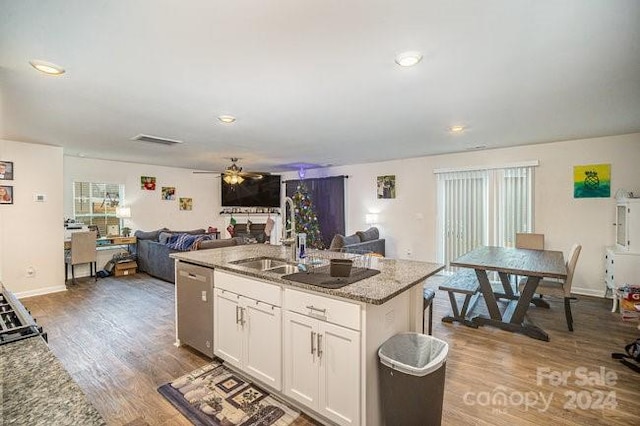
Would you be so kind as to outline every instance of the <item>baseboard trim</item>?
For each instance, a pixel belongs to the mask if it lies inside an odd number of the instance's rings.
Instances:
[[[580,288],[572,287],[571,292],[571,293],[580,295],[597,297],[601,298],[605,298],[606,290],[607,289],[594,289]]]
[[[28,291],[15,293],[14,295],[19,299],[42,295],[59,292],[65,291],[67,290],[66,286],[59,286],[47,287]]]

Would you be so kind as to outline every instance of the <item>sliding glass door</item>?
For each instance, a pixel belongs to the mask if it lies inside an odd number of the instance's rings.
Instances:
[[[516,232],[533,232],[533,165],[522,166],[473,170],[456,170],[436,171],[438,178],[438,227],[439,231],[438,248],[438,260],[448,265],[450,261],[481,245],[514,246]]]

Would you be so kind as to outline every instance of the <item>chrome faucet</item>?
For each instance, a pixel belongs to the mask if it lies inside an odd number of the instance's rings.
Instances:
[[[285,197],[284,209],[282,213],[282,234],[281,243],[285,246],[289,247],[289,257],[291,261],[296,261],[296,235],[295,228],[296,224],[295,217],[295,208],[293,200],[291,197]],[[291,226],[287,229],[287,218],[288,218]],[[289,218],[287,215],[287,206],[289,206]]]

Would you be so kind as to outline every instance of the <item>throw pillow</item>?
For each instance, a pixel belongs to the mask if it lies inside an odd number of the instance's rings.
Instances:
[[[329,249],[335,251],[340,251],[343,247],[354,244],[357,244],[361,242],[359,236],[355,234],[349,236],[345,236],[338,234],[336,234],[331,241]]]
[[[161,232],[158,237],[158,242],[161,244],[167,244],[169,240],[173,234],[169,232]]]
[[[355,233],[360,237],[360,241],[364,242],[371,241],[379,239],[379,231],[376,227],[372,227],[364,231],[359,231]]]

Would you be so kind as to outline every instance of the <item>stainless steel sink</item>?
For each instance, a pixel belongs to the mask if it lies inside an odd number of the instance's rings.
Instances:
[[[262,257],[251,259],[241,260],[230,262],[236,265],[257,270],[279,274],[289,274],[301,271],[298,265],[290,263],[283,259],[279,258],[274,258]]]
[[[262,271],[286,265],[289,265],[285,260],[276,258],[268,258],[264,257],[266,258],[249,259],[230,262],[236,265],[253,269],[263,270]]]
[[[300,272],[299,266],[297,265],[290,264],[286,264],[284,265],[265,270],[266,272],[270,272],[280,274],[290,274],[298,272]]]

